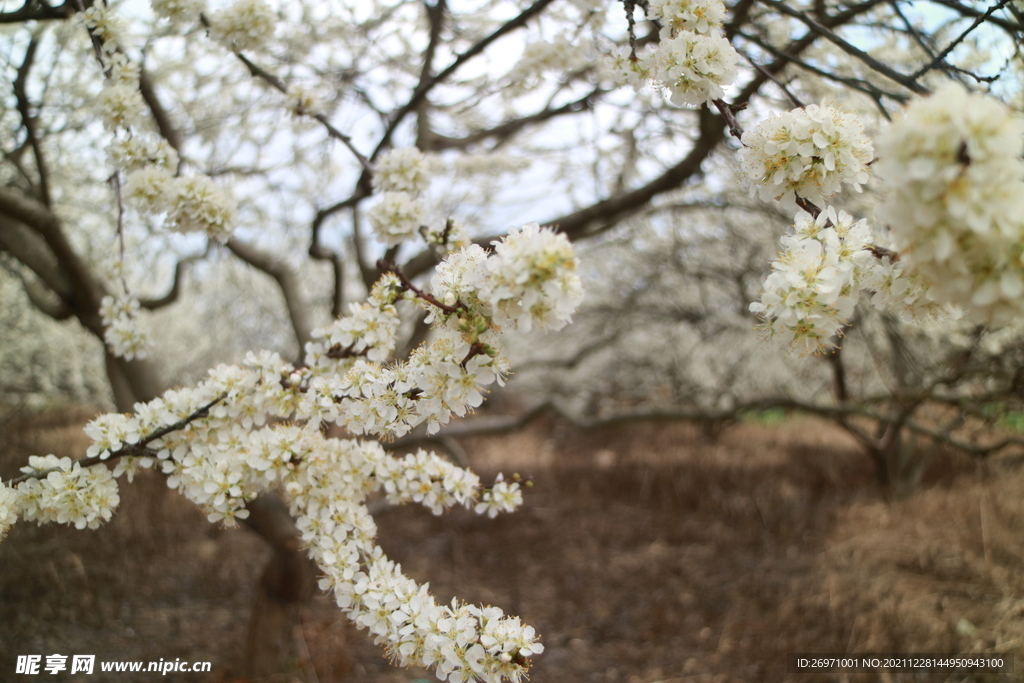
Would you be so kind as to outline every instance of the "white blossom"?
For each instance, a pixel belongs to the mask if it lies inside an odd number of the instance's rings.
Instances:
[[[105,54],[108,55],[114,53],[123,39],[125,32],[125,25],[122,19],[112,10],[104,4],[97,3],[85,10],[82,15],[82,19],[90,32],[100,40]]]
[[[605,57],[600,63],[604,78],[613,82],[617,85],[630,87],[638,91],[655,80],[655,73],[654,48],[648,48],[639,54],[634,54],[629,46],[620,49]]]
[[[864,289],[871,292],[870,303],[876,308],[893,314],[908,322],[920,323],[925,321],[950,317],[959,317],[960,313],[932,300],[929,295],[930,286],[927,280],[911,267],[906,259],[893,260],[893,255],[885,255],[867,263],[861,284]]]
[[[383,192],[381,201],[369,210],[367,216],[375,236],[381,241],[390,246],[400,243],[416,235],[419,228],[423,221],[424,208],[421,201],[408,192],[400,191]]]
[[[205,9],[205,0],[151,0],[151,6],[155,15],[163,19],[167,19],[173,25],[190,24],[199,20],[200,15]]]
[[[0,541],[4,538],[11,527],[17,521],[21,505],[20,502],[20,495],[17,490],[4,485],[0,480]]]
[[[248,353],[243,365],[219,365],[194,387],[169,390],[154,400],[136,405],[134,415],[108,414],[92,420],[84,430],[92,442],[86,457],[117,462],[115,474],[99,463],[86,467],[69,459],[31,457],[15,493],[0,486],[0,536],[19,514],[25,519],[93,527],[109,518],[118,501],[115,477],[158,462],[170,485],[198,505],[210,519],[230,525],[248,516],[247,504],[265,491],[282,490],[309,552],[325,577],[320,582],[357,626],[368,629],[400,664],[432,667],[448,681],[523,679],[531,656],[544,651],[532,628],[494,608],[462,604],[438,605],[425,587],[403,575],[376,543],[377,527],[367,505],[368,497],[377,493],[393,504],[419,503],[437,514],[456,505],[490,516],[512,511],[523,501],[519,484],[499,477],[489,489],[472,473],[426,450],[396,458],[374,441],[328,438],[319,429],[325,421],[344,425],[353,433],[396,437],[423,423],[433,433],[453,415],[463,416],[481,404],[488,386],[502,382],[509,365],[499,345],[499,325],[556,327],[566,323],[580,296],[575,257],[566,236],[530,224],[497,242],[493,254],[471,244],[448,256],[432,286],[449,304],[438,303],[393,272],[384,274],[365,303],[350,306],[349,315],[314,333],[303,367],[294,367],[272,352]],[[410,297],[443,313],[432,318],[438,335],[403,361],[382,364],[394,347],[398,324],[396,303]],[[137,299],[108,297],[103,304],[106,323],[138,313]],[[158,168],[144,165],[135,174]]]
[[[171,198],[171,192],[175,182],[174,177],[163,167],[156,165],[148,165],[128,173],[125,182],[123,191],[124,197],[128,202],[146,213],[160,213],[168,209]]]
[[[476,507],[476,511],[479,515],[485,513],[490,517],[496,517],[498,513],[514,511],[522,502],[522,493],[517,482],[510,483],[505,481],[500,474],[491,489],[483,494],[481,501]]]
[[[114,82],[105,86],[97,96],[96,107],[107,129],[113,131],[124,129],[137,125],[145,109],[144,101],[136,83]]]
[[[272,8],[263,0],[238,0],[231,5],[212,13],[210,20],[212,37],[228,49],[237,52],[259,49],[272,38],[278,18]]]
[[[871,233],[866,221],[854,222],[850,215],[827,206],[816,218],[802,211],[795,216],[794,233],[782,237],[783,248],[764,284],[760,301],[750,304],[750,310],[759,315],[763,322],[761,329],[764,337],[801,354],[818,353],[830,347],[832,339],[852,315],[860,290],[865,271],[873,257],[866,249],[871,243]]]
[[[289,109],[297,116],[306,116],[315,117],[323,113],[323,104],[320,98],[314,90],[297,84],[290,84],[288,88],[286,96]]]
[[[393,149],[384,153],[379,157],[374,165],[373,185],[375,189],[385,192],[405,192],[414,194],[424,191],[430,183],[430,177],[429,166],[427,158],[420,150],[414,147]]]
[[[331,361],[332,355],[336,358],[351,358],[365,355],[371,361],[381,361],[386,360],[394,349],[401,320],[394,304],[397,298],[397,277],[388,273],[376,283],[367,302],[361,303],[353,302],[349,304],[349,314],[336,320],[330,326],[313,330],[311,342],[307,343],[305,361],[310,366],[322,365]]]
[[[684,30],[667,39],[662,39],[653,53],[649,56],[651,77],[666,90],[672,103],[679,105],[700,105],[724,96],[724,87],[732,83],[736,76],[737,52],[721,33],[700,34]]]
[[[174,148],[162,138],[155,135],[143,133],[134,133],[129,136],[117,137],[108,145],[107,150],[114,165],[119,168],[128,171],[134,171],[150,165],[173,171],[177,169],[179,161],[178,155]]]
[[[422,233],[423,237],[428,244],[446,253],[450,253],[468,246],[471,242],[470,235],[464,223],[453,219],[448,219],[447,221],[439,222],[426,226]]]
[[[235,226],[236,214],[236,206],[234,200],[226,193],[209,177],[201,174],[195,174],[173,179],[167,192],[168,214],[164,226],[177,233],[204,232],[212,238],[223,241],[229,238]]]
[[[684,31],[705,34],[721,30],[726,11],[723,3],[719,0],[650,0],[650,12],[659,19],[662,25],[661,36],[663,40],[679,32]]]
[[[131,60],[124,54],[120,52],[116,52],[105,56],[104,66],[110,70],[109,81],[113,83],[122,83],[134,87],[138,87],[140,72],[140,68],[138,64]]]
[[[577,273],[577,262],[571,245],[564,234],[530,223],[517,230],[512,230],[507,237],[495,242],[495,255],[488,259],[489,280],[481,296],[493,306],[496,321],[500,325],[510,322],[523,331],[529,331],[535,326],[542,329],[559,330],[570,321],[583,296],[582,284]]]
[[[22,467],[22,472],[29,474],[48,472],[44,477],[30,478],[17,485],[21,508],[21,517],[27,521],[36,521],[41,524],[55,522],[74,525],[78,528],[95,528],[111,518],[113,510],[120,502],[117,483],[107,468],[101,465],[82,468],[79,463],[70,459],[50,455],[43,457],[30,455],[27,467]]]
[[[858,190],[868,181],[868,166],[873,156],[872,142],[864,134],[862,123],[854,114],[846,113],[830,106],[809,106],[777,115],[762,122],[755,128],[744,133],[742,140],[744,146],[740,152],[741,167],[753,194],[757,194],[766,201],[783,200],[788,208],[795,209],[795,195],[820,205],[846,183]]]
[[[93,457],[98,456],[102,459],[106,459],[115,451],[122,447],[137,444],[142,436],[138,419],[124,414],[106,414],[98,417],[89,422],[84,429],[85,433],[93,442],[86,452],[87,457]]]
[[[127,295],[115,296],[104,296],[101,302],[100,312],[104,328],[104,340],[114,355],[129,360],[146,358],[150,344],[148,334],[141,324],[139,316],[140,304],[137,298]]]
[[[937,302],[957,306],[975,321],[998,325],[1024,314],[1024,160],[1020,157],[1024,138],[1024,121],[998,101],[967,92],[960,84],[949,84],[928,97],[913,101],[880,140],[877,172],[886,182],[888,196],[878,213],[891,228],[894,244],[901,256],[929,283],[929,297]]]

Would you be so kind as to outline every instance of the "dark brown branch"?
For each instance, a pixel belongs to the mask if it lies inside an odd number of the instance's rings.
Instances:
[[[304,114],[318,121],[325,129],[330,137],[339,141],[350,151],[364,169],[364,172],[369,172],[371,168],[369,160],[355,148],[351,137],[343,133],[332,125],[325,114]],[[285,82],[257,65],[242,53],[236,52],[236,56],[247,68],[251,75],[262,80],[283,94],[287,95],[288,88]]]
[[[474,132],[461,138],[453,138],[431,132],[425,138],[425,146],[419,149],[425,151],[441,151],[447,149],[463,149],[492,138],[503,142],[530,125],[542,123],[564,115],[578,113],[592,109],[597,100],[607,91],[601,88],[596,88],[586,95],[556,108],[548,107],[538,112],[500,124],[492,128]]]
[[[182,419],[176,422],[157,429],[143,437],[136,444],[125,444],[121,448],[107,453],[75,460],[72,464],[79,464],[82,469],[106,462],[112,462],[122,457],[157,457],[157,451],[149,447],[149,444],[169,434],[182,430],[191,423],[209,416],[209,410],[227,397],[226,393],[220,395]],[[58,467],[34,473],[26,473],[7,482],[7,486],[13,486],[30,479],[41,479],[46,477],[49,473],[63,471]]]
[[[956,0],[930,0],[934,3],[952,9],[966,17],[980,17],[986,13],[974,7],[968,6],[961,3]],[[1020,23],[1015,23],[996,16],[988,16],[987,21],[999,27],[1012,34],[1020,33],[1024,28]],[[1011,4],[1010,9],[1014,9]]]
[[[506,434],[520,430],[542,416],[551,414],[581,430],[589,431],[600,428],[645,422],[672,422],[687,421],[726,426],[740,422],[746,415],[776,409],[799,412],[834,420],[851,417],[861,417],[876,421],[887,427],[897,424],[914,433],[927,437],[978,458],[985,458],[1013,446],[1024,448],[1024,437],[1008,437],[988,445],[970,444],[956,438],[948,431],[938,431],[908,420],[908,405],[899,415],[890,416],[874,413],[868,406],[857,404],[829,406],[815,404],[788,398],[768,398],[740,404],[732,408],[721,410],[677,407],[628,410],[607,417],[585,418],[572,415],[555,401],[546,401],[517,416],[478,417],[452,423],[437,434],[429,435],[421,428],[384,446],[390,450],[428,443],[440,443],[442,439]],[[879,449],[882,444],[851,424],[852,434],[864,436],[866,440],[861,442],[870,449]]]
[[[841,76],[821,69],[807,62],[780,50],[752,35],[745,32],[738,32],[738,35],[768,52],[774,57],[784,59],[807,71],[867,95],[878,101],[882,97],[886,97],[902,104],[909,101],[909,96],[884,90],[866,80],[850,77]],[[888,112],[883,109],[883,113],[888,117]]]
[[[13,85],[13,90],[16,97],[17,108],[27,135],[27,141],[33,152],[38,177],[37,194],[39,200],[46,206],[51,206],[51,195],[49,185],[49,171],[43,152],[37,128],[37,119],[31,112],[32,107],[27,94],[27,82],[34,60],[35,55],[39,42],[34,34],[27,47],[22,65],[18,68],[16,78]]]
[[[797,19],[803,23],[815,33],[827,39],[843,51],[859,60],[870,68],[912,91],[918,94],[929,94],[929,90],[915,81],[917,77],[901,74],[850,43],[825,26],[812,19],[807,13],[790,7],[780,0],[758,0],[762,3],[782,13]]]
[[[387,258],[383,258],[377,261],[377,267],[381,273],[393,273],[399,280],[403,290],[412,292],[416,297],[448,314],[454,314],[460,311],[467,311],[466,307],[461,302],[453,306],[442,303],[432,295],[418,288],[406,275],[401,268]]]
[[[719,111],[729,127],[729,133],[742,143],[742,138],[744,131],[738,122],[735,117],[735,113],[729,104],[720,99],[715,99],[712,102]],[[766,71],[765,73],[768,78],[772,78],[771,74]]]
[[[183,143],[181,133],[174,124],[169,113],[162,104],[156,91],[152,79],[146,70],[140,66],[139,83],[140,92],[151,112],[159,133],[179,155],[179,166],[182,161]]]
[[[275,280],[283,296],[295,337],[301,350],[312,337],[312,325],[309,306],[303,297],[299,275],[287,262],[276,255],[262,251],[253,246],[232,238],[226,244],[228,249],[246,263],[263,272]]]
[[[176,262],[172,285],[168,292],[162,296],[156,298],[140,299],[140,304],[142,308],[149,310],[156,310],[164,307],[176,302],[180,296],[182,283],[187,266],[205,257],[207,252],[189,256]]]
[[[391,138],[398,125],[411,113],[415,111],[433,88],[444,81],[467,62],[482,53],[493,43],[502,37],[523,27],[533,18],[541,13],[554,0],[538,0],[509,21],[459,55],[444,69],[438,74],[420,82],[407,102],[390,116],[387,127],[372,156],[373,160],[390,145]],[[360,184],[369,183],[369,177],[360,178]]]
[[[318,231],[313,233],[308,252],[311,258],[329,263],[332,269],[332,281],[331,314],[332,318],[336,318],[344,314],[345,294],[345,266],[343,257],[339,254],[318,244]]]
[[[31,21],[64,20],[73,15],[75,11],[73,6],[69,1],[57,6],[51,6],[40,0],[26,0],[25,4],[20,9],[10,12],[0,13],[0,24],[24,23]]]
[[[99,338],[103,338],[103,329],[98,312],[101,294],[86,265],[74,250],[63,231],[60,221],[48,208],[36,200],[22,195],[10,188],[0,187],[0,212],[24,224],[43,238],[52,256],[59,265],[61,273],[68,283],[64,300],[83,325]]]
[[[920,69],[911,76],[912,79],[916,80],[931,70],[943,64],[945,58],[975,30],[979,26],[987,20],[997,10],[1005,6],[1009,0],[1003,0],[993,5],[983,14],[977,17],[973,23],[959,36],[943,49],[931,62]]]

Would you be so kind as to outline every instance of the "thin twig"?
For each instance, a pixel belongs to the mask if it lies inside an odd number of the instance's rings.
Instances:
[[[399,279],[402,289],[406,291],[411,291],[415,296],[449,314],[454,314],[459,312],[468,310],[466,306],[459,301],[453,306],[442,303],[432,295],[422,290],[412,283],[399,266],[390,260],[381,258],[377,262],[377,268],[383,273],[392,273]]]
[[[227,395],[225,392],[181,420],[158,429],[142,438],[135,444],[127,444],[116,450],[108,453],[80,459],[73,462],[83,468],[129,456],[138,457],[156,457],[156,451],[148,448],[148,444],[169,434],[183,429],[196,420],[207,417],[211,408],[225,399]],[[60,468],[53,468],[46,470],[25,474],[9,481],[7,486],[13,486],[30,479],[43,479],[51,473],[65,471]]]

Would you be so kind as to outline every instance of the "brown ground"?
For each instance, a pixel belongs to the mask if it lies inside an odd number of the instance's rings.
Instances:
[[[547,424],[513,436],[463,442],[476,470],[486,477],[502,469],[535,478],[521,512],[491,520],[457,510],[438,518],[419,508],[390,509],[378,515],[382,546],[411,576],[430,583],[435,596],[495,604],[536,626],[547,648],[532,670],[534,683],[654,683],[758,681],[1024,681],[1023,675],[872,674],[831,676],[786,673],[786,652],[997,652],[1018,654],[1018,671],[1024,670],[1024,509],[1022,461],[1007,457],[982,469],[950,455],[938,457],[921,490],[907,501],[887,502],[874,482],[871,463],[847,438],[828,425],[800,418],[779,426],[740,425],[713,442],[689,425],[643,425],[584,434]],[[122,507],[109,527],[91,531],[18,524],[0,546],[0,681],[54,679],[13,675],[16,654],[96,654],[98,659],[212,661],[213,675],[95,674],[81,681],[237,681],[248,616],[266,550],[250,531],[218,529],[154,476],[122,488]],[[321,595],[301,611],[295,638],[306,655],[288,673],[264,680],[385,683],[435,679],[428,672],[393,668],[364,634],[349,627],[329,599]],[[73,454],[85,449],[80,431],[63,415],[6,425],[7,446],[0,445],[0,475],[7,479],[29,453]]]

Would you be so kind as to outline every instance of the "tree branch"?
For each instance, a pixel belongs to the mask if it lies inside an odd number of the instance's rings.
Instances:
[[[192,255],[180,260],[176,263],[175,268],[172,285],[169,291],[161,297],[145,299],[140,299],[140,304],[142,308],[149,310],[156,310],[176,302],[180,296],[181,290],[181,286],[187,266],[205,257],[209,251],[209,248],[201,254]]]
[[[227,248],[243,261],[274,279],[282,293],[296,339],[301,350],[312,337],[312,323],[310,319],[310,308],[302,293],[299,275],[293,267],[276,255],[264,252],[253,246],[232,237],[226,244]]]
[[[845,40],[829,29],[816,21],[804,12],[790,7],[780,0],[758,0],[764,4],[782,13],[797,19],[803,23],[815,33],[827,39],[846,53],[856,58],[869,67],[897,83],[918,94],[927,94],[931,91],[916,82],[915,77],[901,74]]]
[[[68,18],[74,14],[75,10],[71,2],[65,2],[57,6],[51,6],[40,0],[26,0],[24,5],[18,10],[0,13],[0,24],[24,23],[31,21],[63,20]]]
[[[33,35],[27,47],[22,64],[17,71],[17,76],[13,85],[13,90],[16,97],[17,108],[27,135],[27,141],[33,152],[38,177],[37,194],[40,201],[47,206],[51,205],[51,195],[49,185],[49,171],[46,163],[36,125],[37,119],[32,114],[26,86],[38,45],[37,37]]]

